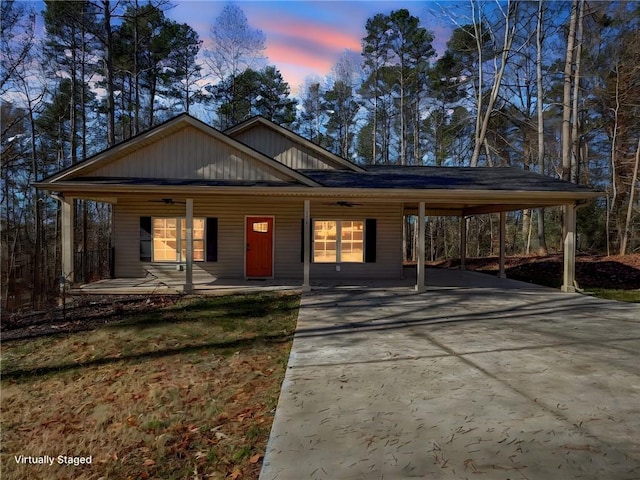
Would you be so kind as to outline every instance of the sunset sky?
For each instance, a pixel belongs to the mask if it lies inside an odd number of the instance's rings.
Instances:
[[[307,76],[316,75],[322,77],[330,73],[331,68],[346,48],[358,53],[361,49],[361,40],[365,35],[366,20],[378,13],[388,14],[393,10],[407,8],[411,14],[420,18],[423,25],[435,33],[434,46],[439,53],[443,52],[453,27],[451,22],[442,22],[446,16],[442,10],[453,6],[455,2],[395,1],[241,1],[235,3],[242,8],[251,27],[262,30],[266,36],[266,53],[270,63],[278,68],[295,93]],[[227,2],[196,0],[173,0],[174,8],[169,10],[167,15],[177,21],[187,23],[197,31],[206,46],[209,40],[210,27]]]

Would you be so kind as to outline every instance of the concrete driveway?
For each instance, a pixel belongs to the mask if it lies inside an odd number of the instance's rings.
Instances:
[[[341,479],[565,479],[640,479],[640,383],[639,378],[640,306],[596,299],[469,272],[429,270],[429,290],[419,295],[407,288],[344,288],[318,289],[303,296],[297,330],[261,474],[260,480]]]

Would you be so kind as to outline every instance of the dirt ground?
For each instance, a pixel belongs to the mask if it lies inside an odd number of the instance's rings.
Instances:
[[[107,323],[129,318],[156,308],[168,307],[176,303],[182,297],[178,295],[118,295],[114,296],[83,296],[75,297],[65,308],[59,307],[44,311],[26,312],[20,312],[5,316],[2,321],[2,340],[9,340],[33,337],[58,333],[69,333],[97,328]]]
[[[640,289],[640,254],[633,254],[624,256],[612,256],[578,255],[576,261],[576,277],[579,287],[587,289],[592,288],[635,290]],[[510,256],[506,258],[505,269],[508,278],[555,287],[560,286],[562,281],[563,259],[562,255],[550,255],[544,257],[532,256]],[[468,258],[466,262],[466,269],[497,274],[499,268],[497,256],[488,258]],[[450,268],[459,266],[459,259],[427,263],[430,267]]]

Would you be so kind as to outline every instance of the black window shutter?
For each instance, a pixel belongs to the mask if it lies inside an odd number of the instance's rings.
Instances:
[[[364,259],[366,263],[376,263],[376,253],[377,223],[377,219],[365,219],[365,252]]]
[[[218,218],[206,218],[206,262],[217,262],[218,258]]]
[[[300,248],[300,261],[304,263],[304,219],[302,219],[301,222],[301,226],[300,233],[301,231]],[[313,238],[313,219],[310,219],[310,238]],[[310,262],[313,262],[313,254],[311,250],[310,255]],[[311,248],[313,244],[311,241]]]
[[[151,217],[140,217],[140,261],[152,261],[152,226]]]

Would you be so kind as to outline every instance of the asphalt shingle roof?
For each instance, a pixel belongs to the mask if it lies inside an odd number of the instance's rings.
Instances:
[[[361,188],[384,189],[388,188],[409,189],[446,189],[479,190],[579,192],[594,191],[588,187],[576,184],[512,167],[447,167],[425,166],[386,166],[376,165],[366,167],[367,171],[363,173],[342,171],[322,170],[300,170],[300,172],[326,187],[335,188]]]

